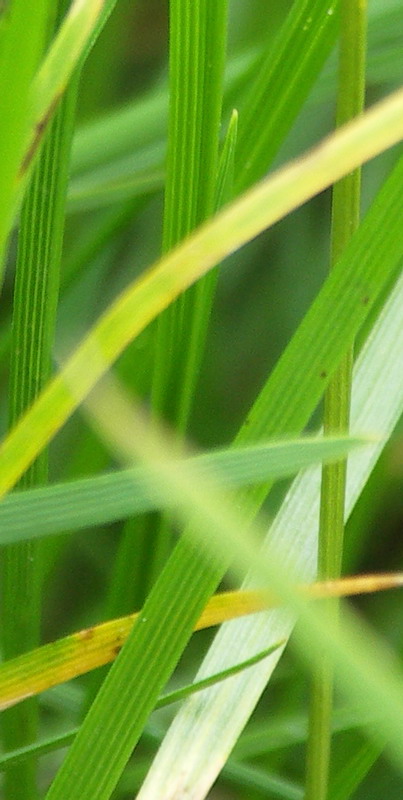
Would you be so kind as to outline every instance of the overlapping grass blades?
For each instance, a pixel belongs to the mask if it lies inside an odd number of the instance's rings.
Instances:
[[[4,494],[13,484],[123,350],[147,324],[183,290],[230,253],[326,186],[403,136],[403,92],[397,92],[361,118],[342,129],[309,154],[269,178],[219,214],[123,293],[116,301],[70,359],[63,371],[50,385],[1,448],[0,493]],[[329,348],[333,344],[334,320],[341,308],[335,312],[337,295],[344,297],[343,308],[347,323],[339,333],[348,343],[353,337],[352,312],[358,329],[375,300],[375,291],[387,284],[388,278],[385,256],[389,255],[391,274],[396,268],[396,261],[401,253],[401,226],[397,209],[403,160],[397,166],[372,209],[373,218],[387,216],[388,230],[380,224],[373,228],[371,214],[367,216],[360,231],[365,243],[358,237],[332,274],[322,294],[323,299],[313,306],[308,320],[322,318],[321,323],[328,326]],[[327,361],[317,373],[318,361],[311,360],[309,380],[315,375],[317,400],[325,386],[331,370],[337,364],[337,356],[332,352],[332,364]],[[370,258],[367,237],[372,227],[375,239]],[[366,283],[359,284],[357,272],[361,268]],[[339,273],[342,273],[350,291],[345,291]],[[287,381],[290,394],[295,391],[291,382]],[[350,282],[349,269],[355,276],[354,284]],[[370,269],[377,276],[372,286]]]
[[[12,495],[0,510],[0,527],[10,525],[0,543],[48,533],[53,555],[63,546],[62,527],[102,524],[153,504],[169,505],[181,539],[148,598],[139,623],[118,658],[82,726],[77,730],[77,710],[68,705],[67,690],[47,693],[43,700],[64,719],[53,736],[47,714],[45,740],[11,755],[2,765],[22,774],[31,757],[76,740],[48,793],[49,798],[110,798],[134,745],[146,729],[145,748],[162,740],[164,733],[146,722],[185,647],[199,613],[230,564],[237,579],[253,568],[253,578],[274,586],[290,610],[224,628],[202,667],[201,676],[224,676],[237,665],[247,670],[184,704],[139,797],[176,796],[184,790],[195,800],[204,798],[272,673],[279,652],[251,665],[267,646],[289,636],[295,614],[301,615],[299,651],[310,665],[321,645],[336,662],[342,691],[359,706],[358,724],[376,723],[380,737],[392,740],[390,752],[399,771],[403,765],[401,672],[365,626],[359,628],[366,641],[363,646],[343,612],[341,632],[333,631],[320,609],[307,607],[295,591],[294,578],[314,573],[319,472],[314,469],[296,480],[270,529],[272,565],[250,536],[265,537],[262,522],[247,530],[275,476],[256,460],[265,440],[301,432],[313,413],[341,358],[357,334],[365,344],[355,373],[354,436],[369,431],[383,436],[349,458],[348,506],[351,510],[401,410],[403,390],[400,379],[402,285],[398,277],[403,251],[400,205],[403,164],[397,161],[360,228],[273,371],[230,450],[181,460],[173,457],[177,444],[156,435],[115,383],[96,383],[150,322],[184,292],[224,258],[331,183],[403,138],[401,93],[370,112],[364,119],[247,193],[117,297],[0,451],[0,493],[5,495],[82,402],[86,401],[85,420],[77,415],[55,444],[55,455],[62,453],[62,480],[78,474],[96,477]],[[299,132],[310,145],[324,126],[317,100],[333,91],[335,73],[331,61],[314,87],[337,31],[338,3],[293,0],[289,14],[280,2],[272,7],[285,20],[273,40],[269,26],[230,61],[226,94],[221,85],[225,2],[176,0],[171,5],[171,59],[178,85],[169,135],[170,164],[166,175],[161,168],[165,145],[164,118],[167,92],[163,75],[155,90],[145,89],[143,114],[133,123],[133,108],[113,116],[109,129],[100,118],[97,146],[89,125],[86,149],[80,156],[81,205],[94,211],[72,221],[73,245],[65,280],[73,289],[61,303],[61,329],[71,336],[73,316],[82,328],[131,280],[133,264],[149,263],[148,244],[154,253],[158,202],[142,210],[166,180],[166,230],[176,231],[168,249],[207,215],[192,212],[207,196],[228,199],[264,175],[300,111],[304,111],[290,142],[291,153],[300,152]],[[41,0],[33,15],[19,0],[11,0],[0,12],[0,49],[2,97],[0,240],[4,243],[59,94],[74,70],[83,65],[116,0],[71,0],[69,12],[35,78],[48,6]],[[49,615],[59,614],[63,630],[77,630],[106,616],[100,589],[95,605],[81,568],[83,560],[97,570],[97,585],[104,581],[116,531],[97,531],[67,538],[72,603],[81,609],[78,623],[67,618],[50,582]],[[399,61],[393,49],[401,13],[397,1],[373,9],[371,91],[376,96],[396,86]],[[239,793],[272,793],[297,799],[303,795],[302,783],[252,764],[231,759],[225,774]],[[188,305],[183,333],[200,330],[185,393],[175,380],[160,404],[184,431],[192,398],[211,297],[197,318]],[[127,393],[147,393],[153,347],[149,330],[116,366]],[[379,751],[379,740],[362,748],[358,734],[346,770],[330,787],[330,796],[347,799]],[[123,573],[112,570],[112,587],[129,596],[133,560],[138,597],[149,591],[142,562],[129,536],[123,558],[130,553],[123,586],[116,586]],[[303,208],[303,244],[287,242],[296,283],[309,283],[304,244],[311,212]],[[144,749],[116,790],[116,796],[131,795],[147,769],[149,757]],[[223,99],[225,126],[234,106],[240,109],[238,132],[232,117],[217,178],[218,107]],[[34,800],[26,780],[4,788],[8,800]],[[204,463],[224,462],[230,494]],[[110,458],[126,467],[123,472],[105,476],[94,474],[110,466]],[[392,151],[371,174],[384,175],[395,159]],[[321,248],[322,226],[312,241],[309,259]],[[98,64],[97,89],[105,83],[102,59],[93,51]],[[191,44],[184,83],[180,55]],[[125,206],[101,212],[96,209],[133,197]],[[242,12],[231,7],[232,25],[240,12],[252,22],[249,4]],[[106,486],[108,506],[101,509],[100,485]],[[138,494],[131,498],[128,480],[138,479]],[[61,513],[60,498],[79,505]],[[119,3],[110,29],[125,16]],[[39,517],[29,525],[35,497]],[[192,92],[182,91],[192,70]],[[96,418],[93,429],[86,428],[89,412]],[[162,340],[159,365],[166,367]],[[243,474],[232,471],[239,458]],[[230,278],[244,261],[241,253]],[[51,511],[41,530],[41,514]],[[275,251],[278,233],[269,234]],[[134,457],[146,462],[132,469]],[[72,587],[78,569],[80,586]],[[83,684],[74,695],[84,698]],[[29,319],[22,335],[29,338]]]
[[[184,784],[191,785],[194,797],[204,797],[208,787],[215,779],[221,767],[223,755],[231,750],[271,676],[278,659],[274,658],[267,663],[263,664],[250,675],[238,678],[224,688],[210,691],[184,708],[177,717],[139,797],[145,800],[157,794],[169,773],[173,791],[179,791]],[[403,377],[400,370],[400,382],[396,385],[396,370],[403,344],[402,308],[403,282],[402,277],[385,307],[355,367],[351,424],[353,428],[366,423],[375,426],[387,436],[391,433],[402,411],[403,399]],[[284,567],[297,566],[300,575],[308,579],[315,574],[316,563],[320,476],[316,469],[297,478],[267,535],[266,547],[276,546],[288,550],[290,562],[285,560]],[[261,647],[262,643],[282,635],[288,635],[293,625],[278,612],[272,612],[267,620],[257,619],[226,624],[219,632],[197,676],[202,677]],[[350,459],[348,475],[346,513],[350,513],[380,453],[380,448],[375,447],[372,453]],[[211,727],[213,719],[221,722],[215,725],[218,737],[213,741],[204,734]],[[196,718],[199,734],[190,738],[189,731],[194,729]],[[219,711],[223,708],[232,710],[223,714]],[[207,762],[210,766],[209,774],[204,768]],[[250,580],[245,580],[244,586],[250,586]],[[389,386],[391,390],[385,393],[385,387]]]

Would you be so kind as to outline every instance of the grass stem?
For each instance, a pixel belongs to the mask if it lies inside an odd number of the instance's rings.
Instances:
[[[337,125],[342,125],[361,113],[364,105],[366,49],[366,31],[367,13],[365,0],[342,0],[341,4]],[[306,774],[306,800],[326,800],[328,793],[329,770],[331,751],[331,725],[333,702],[333,668],[328,658],[324,657],[317,665],[313,678],[312,686]],[[346,460],[322,467],[322,476],[318,557],[318,576],[320,580],[338,578],[341,571],[343,550],[346,476]],[[336,264],[359,224],[361,187],[361,170],[357,169],[335,185],[333,190],[331,244],[331,265]],[[346,354],[329,384],[324,400],[324,433],[339,433],[348,431],[352,374],[353,352],[352,347]],[[337,601],[327,603],[330,615],[337,614]]]

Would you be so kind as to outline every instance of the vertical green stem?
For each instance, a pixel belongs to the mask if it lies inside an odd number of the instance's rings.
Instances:
[[[11,428],[38,395],[49,378],[58,292],[59,270],[64,224],[64,216],[70,146],[72,134],[77,83],[75,79],[54,117],[22,208],[19,236],[14,296],[10,375],[10,398],[9,419]],[[3,550],[1,565],[2,624],[1,637],[3,657],[11,658],[38,645],[40,638],[41,616],[41,581],[44,562],[44,542],[29,542],[10,546]],[[4,712],[2,721],[4,747],[12,750],[35,740],[38,726],[37,702],[32,699]],[[5,781],[5,797],[11,800],[33,800],[36,796],[36,764],[32,758],[19,767],[7,771]],[[45,450],[33,464],[20,481],[20,486],[29,487],[46,483],[48,471],[48,458]]]
[[[226,40],[227,0],[172,0],[170,4],[170,102],[167,167],[163,233],[163,252],[170,250],[214,211],[217,183],[219,134],[221,117]],[[203,351],[217,273],[212,272],[187,291],[160,316],[157,325],[152,391],[153,408],[157,414],[166,418],[182,433],[186,429]],[[172,533],[169,519],[163,518],[152,551],[151,583],[162,567],[170,550]]]
[[[341,0],[341,17],[337,125],[342,125],[361,113],[364,107],[366,47],[366,23],[367,19],[366,0]],[[328,659],[324,658],[316,667],[312,685],[306,780],[306,800],[325,800],[328,795],[328,784],[331,747],[331,723],[333,700],[333,673],[332,666]],[[322,476],[318,556],[318,579],[337,578],[341,572],[343,547],[346,461],[323,467]],[[356,170],[334,186],[332,206],[331,260],[332,266],[337,262],[359,223],[361,171]],[[349,416],[353,354],[352,348],[346,355],[332,379],[325,396],[324,411],[324,433],[347,432],[349,424]],[[338,615],[338,603],[333,601],[328,604],[330,614]]]
[[[218,162],[218,147],[222,100],[226,36],[227,0],[196,0],[191,5],[185,0],[172,0],[170,7],[170,104],[167,167],[164,213],[163,252],[170,250],[214,211]],[[201,357],[214,283],[214,276],[205,278],[179,298],[159,319],[156,347],[156,358],[153,379],[153,405],[158,413],[165,413],[183,431],[186,427],[194,386]]]

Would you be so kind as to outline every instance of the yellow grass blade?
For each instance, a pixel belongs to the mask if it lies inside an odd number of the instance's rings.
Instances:
[[[11,660],[0,665],[0,711],[56,685],[113,661],[118,654],[134,624],[138,619],[145,622],[140,611],[129,616],[109,621],[68,636]],[[207,628],[235,618],[267,609],[276,605],[276,599],[263,590],[227,591],[213,596],[208,603],[195,626],[195,631]],[[373,592],[403,586],[403,573],[392,573],[359,576],[301,586],[301,591],[313,598],[336,597]]]

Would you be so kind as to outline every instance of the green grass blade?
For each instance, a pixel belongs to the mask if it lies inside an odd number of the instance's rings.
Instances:
[[[281,713],[270,719],[266,719],[261,722],[250,723],[247,729],[240,738],[234,749],[234,756],[239,760],[255,758],[273,751],[289,747],[295,744],[302,744],[306,741],[308,728],[308,715],[301,713]],[[363,711],[359,712],[346,706],[334,709],[333,718],[333,732],[337,734],[366,726],[373,721],[373,716]]]
[[[194,792],[202,796],[215,780],[224,760],[236,741],[272,674],[278,660],[275,656],[270,662],[257,668],[253,675],[240,677],[224,690],[218,689],[209,692],[179,713],[152,768],[148,779],[139,795],[139,800],[150,800],[159,794],[168,774],[174,790],[179,793],[184,785],[192,785]],[[391,434],[401,413],[403,401],[403,373],[399,370],[399,381],[396,380],[403,344],[402,310],[403,306],[403,275],[381,314],[355,366],[353,399],[351,421],[352,426],[377,425],[386,437]],[[320,475],[316,469],[295,481],[266,538],[266,548],[271,543],[288,551],[290,560],[284,562],[285,567],[296,566],[305,579],[313,578],[316,570]],[[292,624],[277,612],[271,612],[267,619],[259,618],[226,624],[219,632],[198,673],[198,678],[204,677],[222,667],[238,661],[247,653],[257,651],[273,637],[273,642],[291,630]],[[352,457],[348,472],[346,514],[350,513],[380,454],[380,448],[374,448],[372,452]],[[204,737],[204,732],[215,729],[215,736]],[[230,714],[221,715],[221,708],[232,709]],[[205,774],[205,763],[210,765],[209,775]],[[199,733],[195,736],[196,720]],[[245,581],[244,586],[250,585],[250,581]]]
[[[115,0],[75,0],[44,61],[36,73],[46,36],[49,14],[54,14],[54,9],[49,0],[43,0],[28,8],[23,0],[13,0],[8,17],[5,22],[0,57],[0,72],[3,77],[3,83],[0,87],[0,112],[2,120],[11,120],[12,124],[2,125],[0,137],[0,149],[2,156],[0,174],[0,252],[3,259],[5,245],[23,190],[23,185],[41,143],[48,124],[73,72],[82,62],[113,7]]]
[[[22,210],[18,242],[18,250],[13,308],[10,373],[10,398],[9,419],[11,428],[32,404],[50,376],[58,290],[60,261],[64,227],[64,213],[68,174],[68,161],[73,129],[77,82],[75,82],[60,106],[51,125]],[[3,552],[1,562],[1,589],[2,611],[1,641],[3,658],[9,659],[39,644],[41,625],[41,585],[45,551],[37,541],[8,546]],[[3,741],[6,749],[13,749],[35,740],[37,733],[37,707],[35,701],[29,701],[19,708],[8,711],[2,717]],[[22,769],[7,771],[5,779],[5,797],[23,800],[36,796],[36,764],[28,760]],[[46,484],[48,471],[47,454],[45,450],[22,477],[19,485],[26,487]],[[49,13],[47,33],[49,40],[57,17],[61,16],[64,5],[63,1]]]
[[[171,534],[169,521],[165,519],[161,520],[159,529],[151,540],[150,533],[150,521],[144,521],[140,529],[137,520],[132,519],[125,523],[112,577],[106,606],[108,616],[115,616],[129,612],[133,607],[142,603],[148,586],[151,582],[169,546]],[[219,161],[216,192],[216,206],[219,207],[232,197],[234,158],[237,128],[237,113],[233,112],[224,142]],[[140,565],[140,561],[144,562],[145,558],[141,559],[138,554],[140,550],[153,554],[151,558],[147,558],[147,576]],[[196,356],[200,350],[201,342],[199,339],[192,351]],[[134,579],[135,570],[142,573],[141,581]],[[189,374],[197,374],[197,364],[195,363]],[[137,556],[133,559],[134,549]],[[135,549],[132,545],[136,542]]]
[[[141,731],[158,692],[170,673],[189,636],[192,625],[207,597],[211,594],[225,570],[224,557],[220,564],[214,556],[196,559],[198,549],[191,546],[185,533],[144,605],[142,618],[146,623],[139,622],[108,675],[89,713],[69,756],[57,777],[48,796],[49,800],[56,800],[75,790],[77,796],[91,796],[92,787],[96,786],[100,798],[108,797]],[[280,426],[282,422],[275,418],[279,401],[276,392],[269,392],[267,388],[268,399],[259,419],[253,414],[249,417],[248,436],[252,439],[262,433],[262,427]],[[287,402],[288,419],[281,419],[284,425],[291,424],[291,402],[294,428],[304,424],[313,409],[316,401],[314,392],[305,391],[312,403],[311,409],[301,403],[301,396],[296,391]],[[119,729],[119,753],[115,753],[113,770],[107,771],[99,756],[101,751],[104,755],[112,734]],[[128,412],[121,420],[124,436],[120,443],[122,447],[130,446],[131,417]],[[256,509],[264,496],[264,489],[258,497],[247,495],[247,509]],[[321,318],[315,341],[321,332],[327,345],[330,335]],[[106,395],[103,412],[104,422],[110,422],[110,398]],[[339,323],[345,332],[346,323],[339,313],[332,323],[332,328]],[[138,449],[141,439],[141,428],[136,428],[132,435]],[[306,368],[305,359],[299,358],[298,365],[301,380]],[[171,486],[172,475],[170,469],[163,474],[167,487]],[[284,396],[291,370],[287,370],[280,397]],[[279,373],[276,369],[271,382],[280,389]],[[147,673],[147,663],[153,664],[153,674]],[[215,530],[213,520],[209,518],[210,531]],[[309,340],[309,351],[313,360],[311,338]],[[189,492],[198,485],[190,481]],[[283,357],[283,365],[290,352],[290,347]],[[368,229],[366,235],[368,246],[369,234]],[[75,778],[80,774],[80,784]],[[331,279],[337,274],[334,269]]]
[[[24,0],[13,0],[5,13],[1,40],[0,59],[0,117],[2,121],[0,128],[0,259],[3,264],[5,246],[13,218],[15,195],[15,184],[29,128],[30,116],[30,89],[32,80],[43,51],[51,6],[49,0],[40,0],[36,3],[27,5]]]
[[[172,86],[168,144],[168,158],[165,197],[163,239],[163,249],[168,250],[184,237],[201,221],[207,218],[224,198],[222,181],[226,172],[228,181],[235,142],[236,124],[230,125],[225,150],[226,160],[218,162],[218,144],[223,86],[226,31],[227,1],[217,3],[196,3],[190,15],[183,1],[171,4],[171,45],[170,82]],[[186,429],[202,356],[213,294],[217,275],[209,273],[190,291],[186,292],[158,318],[155,341],[155,355],[151,389],[153,408],[159,413],[166,413],[182,432]],[[121,587],[133,585],[133,558],[127,555],[133,552],[133,540],[144,550],[148,568],[139,593],[146,592],[161,568],[172,546],[172,529],[168,519],[162,516],[151,542],[148,529],[151,523],[144,522],[140,531],[135,521],[129,520],[124,528],[112,578],[107,606],[109,614],[125,613],[133,601]],[[173,386],[181,386],[181,392],[172,391]]]
[[[336,654],[344,716],[334,715],[336,738],[330,792],[370,794],[399,800],[395,769],[389,777],[387,756],[364,778],[385,740],[399,771],[403,761],[403,699],[401,671],[389,667],[391,648],[363,647],[342,617],[334,635],[324,618],[327,600],[306,609],[289,585],[290,574],[300,592],[300,574],[315,575],[320,464],[291,485],[289,478],[273,488],[273,454],[264,443],[289,444],[316,427],[325,390],[355,337],[357,354],[379,331],[376,315],[387,309],[391,329],[371,352],[375,364],[356,385],[356,406],[365,424],[354,429],[354,439],[372,439],[349,454],[348,508],[361,493],[347,532],[348,547],[343,557],[346,572],[396,567],[402,419],[385,445],[401,405],[402,299],[396,305],[394,322],[390,317],[403,256],[401,147],[396,147],[403,106],[391,112],[390,99],[345,131],[316,146],[332,125],[337,85],[336,51],[327,58],[340,26],[340,0],[273,0],[269,8],[259,0],[228,5],[228,57],[220,100],[223,106],[212,218],[159,261],[167,141],[169,12],[179,10],[192,35],[178,36],[171,25],[172,57],[183,77],[177,99],[185,108],[187,80],[200,89],[197,108],[189,107],[189,127],[202,134],[197,114],[208,84],[201,81],[206,23],[220,8],[211,0],[173,0],[173,4],[104,0],[77,53],[75,72],[83,65],[78,118],[84,121],[68,200],[54,369],[57,374],[0,449],[0,549],[21,543],[27,552],[40,545],[43,594],[43,640],[57,647],[70,631],[82,631],[81,651],[60,662],[53,681],[78,678],[49,688],[50,658],[38,668],[36,690],[29,664],[40,647],[16,657],[26,664],[8,698],[15,711],[39,691],[40,735],[36,744],[0,752],[6,773],[15,772],[15,792],[0,773],[0,792],[12,800],[37,800],[37,792],[21,789],[28,766],[49,747],[39,766],[40,789],[83,800],[131,797],[175,799],[184,793],[194,800],[215,792],[246,797],[302,797],[307,724],[305,675],[294,655],[286,652],[264,693],[279,651],[175,707],[154,711],[163,692],[185,685],[197,671],[214,632],[192,635],[198,610],[220,581],[243,577],[249,565],[265,584],[280,582],[285,606],[247,624],[227,625],[205,660],[196,685],[260,656],[262,648],[290,634],[295,615],[303,615],[295,639],[310,670],[322,644],[329,660]],[[220,267],[219,289],[189,418],[190,450],[174,426],[160,429],[150,406],[156,318],[205,274]],[[380,148],[380,154],[364,170],[363,209],[382,190],[339,264],[338,282],[326,282],[330,191],[321,191]],[[369,13],[368,99],[375,103],[401,83],[402,0],[373,0]],[[4,320],[0,325],[0,369],[7,392],[14,262],[23,182],[18,174],[9,209],[14,216],[3,292]],[[120,629],[122,619],[147,601],[134,641],[109,652],[111,663],[86,672],[106,619]],[[357,604],[399,652],[399,592],[358,599]],[[50,486],[21,489],[2,497],[45,452],[51,442]],[[161,559],[153,559],[161,510],[177,545],[153,587]],[[42,144],[61,103],[57,100],[31,140],[34,108],[29,109],[26,164]],[[173,380],[166,403],[167,416],[189,405],[193,391]],[[268,565],[258,549],[283,500],[269,535],[286,551]],[[22,0],[0,0],[0,59],[10,13]],[[208,160],[197,152],[189,184],[202,193],[201,174]],[[246,751],[228,754],[249,714]],[[228,444],[271,370],[271,376],[231,448]],[[65,0],[66,6],[85,15],[95,0]],[[0,665],[0,708],[2,678],[17,667],[14,657]],[[0,405],[0,431],[7,430],[7,393]],[[234,203],[234,196],[251,185],[250,173],[263,182]],[[211,68],[217,66],[216,35],[210,27]],[[268,170],[306,151],[306,155],[268,177]],[[14,614],[23,609],[16,574]],[[159,745],[163,745],[144,787],[139,789]],[[191,345],[197,372],[202,337]],[[191,326],[199,324],[193,316],[183,325],[186,348]],[[179,61],[194,41],[194,60]],[[364,623],[358,633],[371,644],[372,636]],[[2,77],[12,82],[12,59]],[[177,146],[189,143],[185,126]],[[64,363],[74,363],[63,384]],[[264,501],[259,523],[250,522]],[[361,748],[367,734],[377,744]],[[15,735],[28,726],[15,722]]]
[[[150,693],[151,679],[155,687],[164,681],[175,657],[175,651],[182,646],[185,633],[182,627],[183,621],[189,618],[189,607],[193,615],[202,586],[217,580],[218,561],[206,559],[205,565],[195,562],[196,550],[190,547],[186,533],[173,557],[168,563],[146,603],[138,623],[114,665],[100,691],[72,748],[71,752],[48,794],[48,798],[58,798],[70,792],[74,796],[90,796],[96,785],[99,798],[108,797],[120,771],[145,722],[147,703],[145,694]],[[203,520],[199,516],[198,524],[203,526],[203,532],[216,547],[218,543],[222,554],[226,552],[231,538],[232,545],[242,551],[239,557],[244,564],[252,558],[254,565],[268,574],[268,567],[260,565],[260,557],[255,554],[255,544],[246,544],[243,536],[234,535],[238,524],[227,523],[226,511],[217,505],[214,512],[206,506],[206,491],[188,472],[174,477],[170,468],[161,471],[161,461],[155,471],[168,488],[179,490],[181,501],[189,511],[195,508],[196,496]],[[348,685],[350,668],[357,677],[354,686],[354,692],[362,684],[366,702],[370,696],[375,713],[380,715],[386,696],[386,686],[377,669],[373,679],[368,672],[368,658],[372,662],[367,651],[361,655],[355,641],[342,647],[338,662],[342,668],[347,661],[347,673],[344,669],[344,686]],[[142,439],[142,425],[129,426],[128,419],[134,419],[129,408],[122,419],[124,432],[123,447],[130,449],[134,441],[144,457],[153,458],[148,437]],[[392,686],[393,701],[388,700],[384,727],[400,725],[401,687],[390,674],[387,686]],[[119,730],[119,752],[112,766],[101,762],[99,752],[105,754],[113,731]],[[318,631],[316,616],[308,613],[304,606],[303,613],[309,615],[309,624],[318,632],[315,644],[323,637],[333,649],[336,635],[321,624]],[[285,593],[285,572],[276,567],[269,580],[274,580],[279,594]],[[104,397],[103,419],[110,418],[110,395]],[[298,554],[301,566],[306,569],[305,554],[298,541]],[[227,535],[225,546],[218,532],[218,528]],[[282,626],[291,626],[291,621],[282,617]],[[396,414],[387,420],[388,427],[395,422]],[[296,602],[295,597],[287,587],[287,597]],[[134,706],[129,707],[130,703],[136,704],[136,719],[132,718]],[[147,670],[147,663],[152,663],[152,677]],[[397,742],[396,753],[400,755],[402,748]],[[153,636],[154,613],[157,627]],[[292,568],[294,553],[288,566]],[[381,702],[377,695],[381,686]],[[379,396],[376,411],[379,415]],[[120,417],[120,410],[115,407],[116,412]],[[400,409],[402,396],[398,400]]]
[[[350,757],[336,775],[330,777],[329,792],[329,800],[347,800],[354,795],[354,793],[382,753],[384,746],[372,741],[367,741],[360,746]]]
[[[270,655],[274,650],[282,645],[281,641],[280,643],[264,650],[252,657],[230,668],[197,683],[193,683],[162,696],[156,703],[156,708],[161,708],[183,700],[191,695],[203,690],[247,669]],[[79,731],[79,726],[74,729],[45,741],[23,747],[0,758],[0,772],[13,767],[18,766],[32,756],[38,757],[70,745]]]
[[[72,152],[72,175],[77,176],[90,172],[95,169],[123,159],[133,152],[137,152],[163,141],[161,134],[165,132],[167,125],[168,91],[165,83],[162,87],[159,83],[153,91],[125,105],[121,108],[115,109],[89,122],[78,127],[75,134]]]
[[[80,66],[85,50],[105,12],[112,4],[110,0],[73,0],[67,15],[60,28],[52,44],[33,81],[30,93],[31,109],[31,128],[19,176],[22,180],[27,173],[37,152],[47,126],[60,99],[65,90],[68,83],[76,68]]]
[[[69,731],[33,745],[26,746],[4,756],[0,757],[0,772],[11,767],[19,766],[25,762],[27,758],[35,757],[37,758],[47,754],[69,746],[74,740],[79,730],[78,726]],[[161,697],[158,701],[156,707],[160,708],[179,701],[208,687],[224,680],[252,666],[272,653],[273,648],[268,648],[255,656],[235,666],[230,669],[211,677],[205,681],[191,684],[177,691]]]
[[[227,0],[215,0],[206,3],[195,0],[190,10],[186,0],[174,0],[170,5],[170,104],[166,184],[164,202],[163,252],[168,252],[213,213],[216,197],[219,134],[222,102],[227,18]],[[186,428],[205,337],[213,290],[215,285],[215,275],[211,273],[192,289],[185,293],[160,316],[158,320],[152,390],[153,406],[158,413],[176,421],[181,431]],[[182,385],[182,392],[172,392],[173,385]],[[165,553],[169,551],[168,543],[164,548]]]
[[[207,688],[215,685],[238,673],[250,668],[273,653],[277,649],[282,648],[283,642],[279,642],[244,661],[227,670],[222,671],[205,679],[193,683],[162,696],[157,702],[155,708],[160,708],[172,703],[183,700],[183,699]]]
[[[233,193],[236,143],[237,142],[238,122],[238,112],[234,109],[232,112],[220,154],[216,190],[216,208],[219,208],[232,199]]]
[[[190,608],[188,603],[187,602],[186,607],[187,613],[194,613],[194,605],[192,610],[191,606]],[[189,568],[189,564],[186,564],[186,559],[184,562],[184,569],[185,573]],[[328,346],[328,343],[327,333],[325,330],[324,335],[326,339],[326,342]],[[332,301],[331,306],[333,310],[333,313],[335,313],[334,307],[334,303]],[[330,309],[326,308],[326,318]],[[300,407],[298,410],[301,414],[303,410]],[[308,340],[309,349],[311,347],[310,340]],[[274,401],[276,404],[274,407],[276,408],[277,403],[276,402],[274,397],[273,403]],[[383,253],[379,255],[383,258],[384,257],[384,253]],[[203,583],[205,580],[206,576],[203,576],[204,580]],[[344,329],[344,333],[346,336],[346,332]],[[394,239],[393,244],[395,244],[395,240]],[[331,324],[333,327],[333,320]],[[215,576],[214,578],[214,582],[216,580]],[[303,372],[303,366],[302,368],[300,367]],[[288,381],[288,375],[287,377],[287,383]],[[274,418],[273,417],[275,423],[275,416]],[[207,573],[207,575],[209,571],[208,569]],[[161,677],[158,678],[161,680]],[[351,321],[351,319],[348,320]],[[299,405],[301,405],[300,402]],[[361,254],[360,257],[361,259]],[[322,320],[321,323],[322,325]],[[283,391],[282,394],[283,396]],[[216,572],[215,575],[217,574]]]
[[[284,800],[303,800],[303,787],[295,782],[283,777],[262,769],[253,765],[241,764],[234,761],[230,761],[223,772],[223,779],[235,788],[243,788],[251,797],[250,793],[258,791],[263,797],[281,798]]]
[[[322,67],[336,38],[339,0],[297,0],[293,5],[284,25],[278,34],[275,42],[262,57],[254,79],[247,88],[245,100],[240,106],[239,136],[236,157],[236,191],[243,189],[261,177],[267,169],[276,154]]]
[[[267,49],[267,54],[256,56],[256,46],[251,47],[246,54],[230,54],[226,71],[224,100],[227,105],[241,107],[243,116],[253,116],[252,108],[255,104],[254,94],[259,95],[259,83],[267,83],[265,91],[269,100],[266,104],[266,115],[260,106],[257,112],[262,115],[263,128],[254,124],[248,134],[246,127],[242,136],[255,137],[263,131],[270,154],[276,152],[288,127],[279,135],[278,126],[280,114],[274,101],[275,92],[286,115],[291,111],[281,99],[288,93],[288,85],[284,78],[284,67],[293,82],[298,83],[299,69],[306,70],[306,61],[311,62],[311,75],[307,73],[308,83],[304,80],[304,85],[309,87],[317,77],[325,50],[331,46],[330,38],[323,49],[321,36],[328,37],[328,21],[333,30],[335,17],[326,21],[324,13],[320,18],[320,6],[315,9],[315,19],[308,26],[306,17],[300,16],[301,27],[287,20],[287,36],[283,31]],[[80,125],[77,130],[73,147],[72,174],[78,176],[102,165],[118,162],[133,152],[158,143],[162,149],[167,124],[168,88],[165,82],[159,81],[151,91]],[[401,9],[396,9],[381,13],[371,7],[369,38],[369,81],[378,86],[393,76],[397,85],[401,76],[400,63],[400,33]],[[320,75],[307,102],[316,104],[328,99],[335,90],[336,80],[335,62],[333,58]],[[260,177],[272,159],[266,150],[256,177]],[[238,82],[245,84],[246,75],[251,79],[247,92],[241,97],[236,88]],[[301,105],[296,95],[291,105],[295,117]],[[287,66],[291,52],[295,69],[289,73]],[[291,27],[299,39],[299,48],[290,36]],[[275,114],[275,119],[266,133],[268,122],[267,115]],[[299,5],[298,14],[301,14],[301,3],[293,4],[293,14]],[[334,29],[330,37],[335,42],[336,33]],[[268,64],[267,70],[262,63],[265,58]],[[152,168],[162,165],[158,160]],[[238,162],[238,169],[242,170],[243,164]]]
[[[244,797],[262,797],[279,798],[283,800],[302,800],[303,794],[302,786],[272,771],[265,770],[254,765],[239,763],[232,759],[223,767],[222,778],[223,791],[227,792],[233,789],[239,793],[244,792]],[[136,766],[128,766],[117,789],[124,792],[137,793],[138,788],[146,773],[147,766],[142,759],[138,759]],[[157,737],[153,736],[153,744]]]
[[[25,762],[27,758],[33,757],[38,758],[46,754],[68,746],[72,743],[79,729],[78,726],[62,734],[53,737],[45,741],[22,747],[6,755],[0,757],[0,771],[19,766]]]
[[[114,163],[111,168],[102,168],[73,180],[69,189],[69,201],[68,206],[69,212],[79,212],[114,206],[120,202],[131,200],[155,193],[163,188],[165,177],[165,171],[161,165],[163,158],[163,148],[158,144],[157,148],[141,153],[136,153],[135,159],[131,157]],[[162,155],[159,159],[155,157],[155,152]],[[149,160],[157,163],[148,165]]]
[[[4,495],[127,345],[177,294],[228,254],[329,182],[347,173],[367,157],[403,135],[403,92],[400,92],[336,134],[309,155],[259,185],[207,223],[174,252],[166,256],[154,270],[150,270],[119,297],[71,358],[61,375],[55,379],[1,448],[0,493]],[[396,167],[360,228],[362,234],[333,272],[294,343],[295,355],[286,356],[297,362],[291,381],[287,373],[287,396],[293,398],[297,392],[304,398],[303,382],[314,380],[316,398],[310,412],[318,400],[339,357],[365,319],[378,293],[393,273],[401,253],[403,232],[398,211],[403,160]],[[300,349],[313,348],[309,367],[299,381]],[[328,336],[327,355],[318,351],[317,324],[324,327],[324,336]],[[368,235],[375,217],[377,223],[371,248]],[[283,367],[279,366],[275,376],[278,381]],[[342,308],[337,305],[336,297],[343,298]],[[286,405],[282,387],[281,406]],[[261,413],[257,405],[255,413]]]
[[[0,545],[64,532],[111,522],[144,512],[169,507],[171,500],[153,484],[152,477],[143,466],[24,492],[19,491],[6,497],[0,505]],[[224,487],[237,487],[291,476],[300,470],[326,459],[336,460],[353,448],[369,440],[360,437],[320,438],[315,439],[307,437],[300,440],[258,445],[228,450],[216,451],[190,459],[190,464],[194,463],[200,471],[215,479]]]

